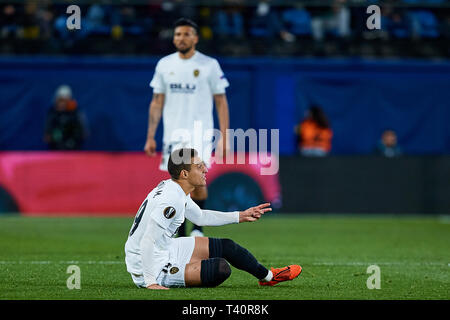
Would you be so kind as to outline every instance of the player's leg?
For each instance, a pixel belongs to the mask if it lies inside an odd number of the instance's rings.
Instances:
[[[281,282],[295,279],[301,272],[302,268],[298,265],[292,265],[281,268],[271,268],[270,271],[260,264],[257,260],[249,251],[230,239],[223,239],[209,238],[209,255],[211,258],[218,257],[224,258],[233,266],[241,270],[248,272],[258,279],[260,285],[267,285],[272,286]]]
[[[199,186],[201,187],[196,187],[192,193],[191,191],[191,197],[194,202],[202,209],[204,209],[204,205],[208,195],[207,187],[205,186]],[[202,237],[203,235],[203,230],[201,226],[196,226],[198,225],[193,224],[193,229],[191,232],[191,236],[197,236]]]
[[[186,286],[206,286],[217,285],[223,282],[231,273],[227,262],[238,269],[245,271],[253,275],[259,280],[264,280],[268,281],[272,280],[272,273],[259,263],[255,257],[246,249],[237,244],[233,241],[229,239],[223,239],[200,237],[195,237],[195,246],[190,260],[185,269],[185,280]]]
[[[270,280],[271,278],[271,272],[258,262],[258,261],[249,251],[230,239],[207,238],[209,239],[209,257],[214,258],[218,257],[226,259],[230,264],[236,268],[247,272],[251,274],[259,280],[262,280],[266,278]]]
[[[238,269],[248,272],[258,279],[260,285],[267,285],[272,286],[281,282],[294,279],[301,273],[301,267],[297,265],[293,265],[282,268],[268,270],[258,262],[256,258],[246,249],[229,239],[223,239],[200,237],[195,237],[195,246],[189,262],[185,267],[184,272],[185,286],[206,286],[210,287],[219,285],[229,277],[232,271],[227,262]]]

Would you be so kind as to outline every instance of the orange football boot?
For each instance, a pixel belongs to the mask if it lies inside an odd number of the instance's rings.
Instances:
[[[273,286],[281,282],[286,281],[292,280],[299,276],[303,268],[299,265],[291,265],[286,267],[280,268],[271,268],[271,273],[272,271],[273,276],[271,281],[259,281],[259,285],[264,286]]]

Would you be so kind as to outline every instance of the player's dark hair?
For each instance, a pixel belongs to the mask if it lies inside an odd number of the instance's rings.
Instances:
[[[196,32],[198,34],[199,32],[198,25],[193,21],[187,18],[181,18],[177,20],[176,20],[174,24],[174,29],[180,26],[189,26],[193,28]]]
[[[197,150],[190,148],[184,148],[178,149],[173,151],[170,156],[168,162],[168,171],[172,179],[179,179],[180,174],[182,170],[190,171],[192,162],[192,159],[198,155]]]

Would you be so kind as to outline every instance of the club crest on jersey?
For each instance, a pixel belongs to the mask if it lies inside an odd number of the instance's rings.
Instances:
[[[180,269],[176,267],[172,267],[169,272],[171,273],[169,274],[176,274],[179,270]]]
[[[176,212],[175,208],[171,207],[166,207],[163,212],[165,218],[170,219],[176,214]]]
[[[200,72],[198,69],[196,69],[193,71],[194,77],[198,77]]]

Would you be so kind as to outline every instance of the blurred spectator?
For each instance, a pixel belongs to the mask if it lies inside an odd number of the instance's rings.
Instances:
[[[377,150],[377,154],[381,155],[385,157],[390,157],[388,158],[400,156],[402,153],[400,148],[397,144],[397,136],[394,130],[390,129],[388,129],[383,132],[380,142],[378,143]]]
[[[158,11],[153,11],[155,14],[155,19],[154,24],[158,26],[160,30],[158,36],[162,40],[171,40],[173,36],[173,28],[172,21],[176,21],[179,17],[184,17],[195,20],[197,8],[193,5],[186,5],[183,0],[161,0],[160,4],[153,4],[149,5]]]
[[[92,4],[88,9],[86,16],[83,21],[84,23],[84,27],[88,34],[104,36],[110,34],[112,26],[109,24],[109,20],[108,9],[106,6],[102,6],[97,4]]]
[[[16,33],[21,22],[19,19],[20,17],[16,7],[12,4],[9,4],[2,6],[0,14],[0,29],[2,38],[15,37]]]
[[[38,6],[35,13],[35,17],[39,28],[39,36],[43,39],[47,39],[51,38],[53,30],[52,22],[54,15],[51,9],[50,0],[41,0],[38,4]]]
[[[137,14],[135,8],[131,6],[125,6],[120,8],[115,18],[112,22],[113,26],[120,27],[123,31],[124,34],[138,36],[143,34],[145,28],[151,28],[152,22],[150,18],[144,19],[141,21],[137,18]]]
[[[297,134],[298,144],[298,148],[302,156],[318,157],[325,156],[330,152],[333,133],[330,127],[328,119],[322,109],[319,106],[313,105],[306,113],[305,119],[297,126],[295,128],[295,133]]]
[[[350,10],[345,6],[346,0],[335,0],[331,8],[324,14],[313,18],[312,21],[312,31],[314,39],[319,41],[323,40],[326,34],[331,34],[338,37],[348,37],[350,34]]]
[[[289,35],[298,36],[307,36],[311,35],[312,30],[311,29],[311,18],[310,13],[306,10],[302,4],[296,4],[294,7],[284,10],[281,14],[283,24]],[[289,36],[286,38],[284,38],[285,41],[292,42]]]
[[[291,34],[285,29],[279,16],[277,12],[271,9],[270,0],[261,0],[258,4],[255,10],[250,19],[249,26],[249,34],[251,37],[273,39],[277,37],[281,38],[287,42],[291,42],[295,40],[295,36]]]
[[[19,36],[25,39],[37,39],[40,34],[40,30],[39,23],[37,17],[37,13],[38,9],[37,2],[33,1],[26,1],[24,9],[24,14],[22,22],[22,28],[20,29]]]
[[[391,5],[387,4],[381,7],[381,27],[386,31],[388,36],[391,36],[398,39],[409,38],[412,34],[412,29],[411,22],[406,14],[404,10],[397,8],[393,8]]]
[[[439,24],[437,19],[435,15],[431,11],[427,10],[414,10],[409,12],[409,16],[411,20],[412,30],[416,38],[437,38],[439,35]]]
[[[210,40],[213,38],[212,21],[212,11],[210,7],[206,7],[201,7],[200,6],[198,14],[199,12],[198,22],[200,33],[201,38],[206,40]]]
[[[440,33],[444,38],[449,39],[450,39],[450,16],[446,16],[448,17],[445,17],[440,25]]]
[[[54,103],[48,112],[45,127],[44,140],[48,145],[50,150],[80,150],[87,135],[87,126],[84,117],[77,107],[77,102],[72,97],[72,91],[70,87],[66,85],[60,85],[56,91],[54,98]]]

